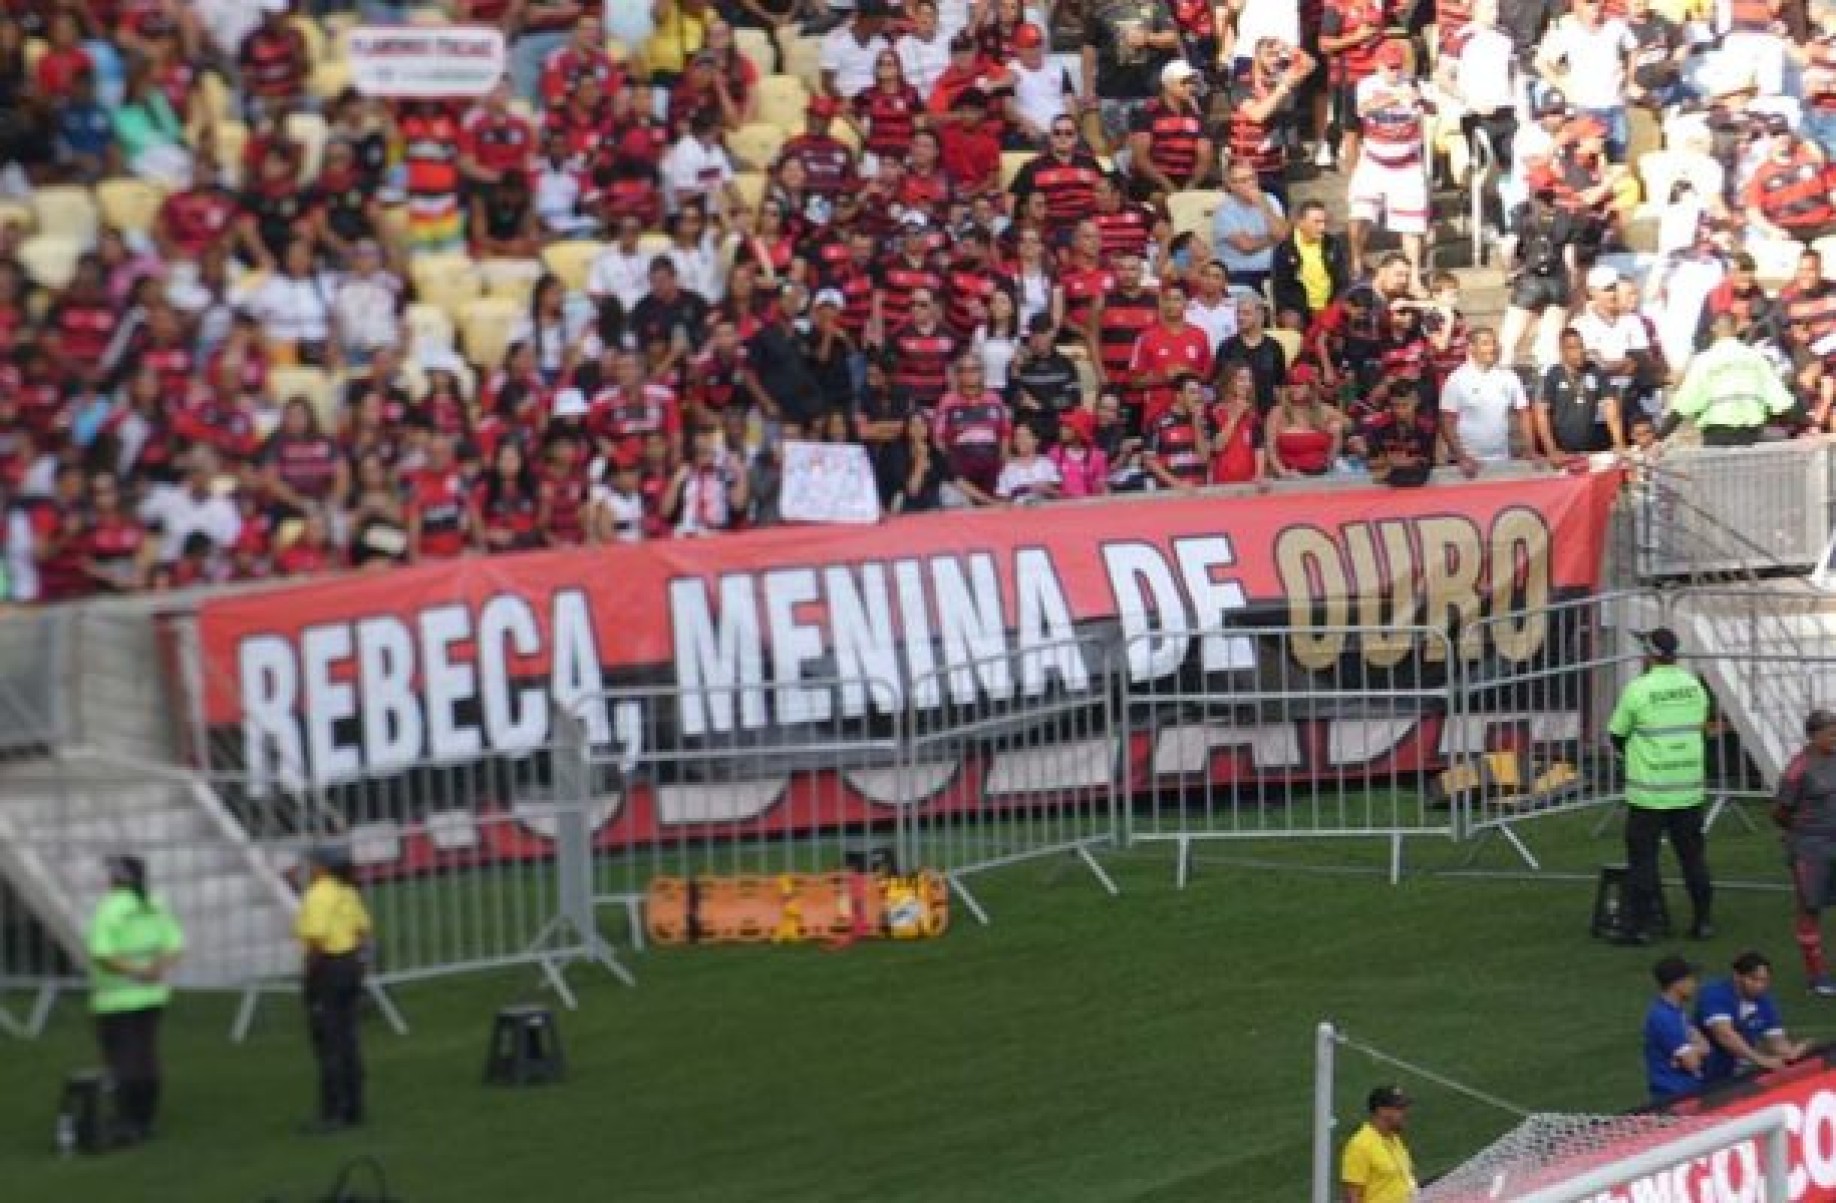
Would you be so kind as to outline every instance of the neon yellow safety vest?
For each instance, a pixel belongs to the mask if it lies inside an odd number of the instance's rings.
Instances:
[[[157,898],[144,901],[130,889],[113,889],[100,903],[89,928],[87,946],[90,958],[91,1012],[105,1014],[142,1010],[167,1005],[173,992],[167,983],[143,983],[102,968],[103,959],[123,960],[136,965],[148,965],[164,956],[176,955],[183,950],[183,935],[178,921]]]
[[[1630,683],[1622,694],[1610,720],[1610,733],[1626,740],[1626,797],[1629,805],[1653,809],[1670,809],[1701,805],[1706,799],[1705,728],[1709,712],[1709,693],[1693,673],[1674,665],[1655,665]]]

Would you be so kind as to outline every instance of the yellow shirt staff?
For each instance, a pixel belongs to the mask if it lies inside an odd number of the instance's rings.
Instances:
[[[1417,1197],[1417,1185],[1411,1156],[1402,1135],[1412,1100],[1396,1085],[1375,1088],[1367,1098],[1369,1118],[1347,1143],[1343,1151],[1340,1176],[1346,1203],[1409,1203]]]
[[[359,1041],[359,1009],[364,987],[364,954],[373,936],[372,920],[355,883],[347,853],[342,848],[320,848],[311,854],[312,880],[301,901],[294,929],[303,949],[304,994],[313,1051],[318,1071],[318,1118],[307,1126],[315,1134],[337,1131],[364,1123],[363,1070]]]

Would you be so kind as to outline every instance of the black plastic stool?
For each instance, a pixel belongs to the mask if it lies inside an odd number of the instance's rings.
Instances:
[[[66,1077],[58,1111],[59,1144],[63,1143],[65,1130],[69,1132],[73,1150],[89,1154],[108,1151],[110,1130],[107,1116],[109,1097],[112,1093],[112,1082],[106,1071],[91,1069],[72,1072]]]
[[[517,1005],[502,1008],[497,1012],[488,1049],[484,1078],[486,1084],[520,1086],[559,1081],[565,1074],[565,1060],[558,1028],[552,1010],[540,1005]]]
[[[1599,875],[1590,932],[1594,938],[1610,938],[1622,933],[1627,867],[1622,864],[1601,866]],[[1655,909],[1647,934],[1658,937],[1669,936],[1671,928],[1667,902],[1661,884],[1656,897]]]

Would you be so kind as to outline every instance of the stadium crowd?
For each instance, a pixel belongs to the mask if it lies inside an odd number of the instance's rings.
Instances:
[[[1836,145],[1836,4],[1826,0],[1057,0],[656,0],[648,41],[609,41],[597,10],[568,0],[458,0],[449,11],[364,0],[360,15],[304,0],[10,0],[0,8],[0,461],[7,597],[23,601],[434,560],[482,552],[710,534],[776,522],[787,439],[863,444],[888,513],[1348,474],[1419,484],[1433,466],[1651,453],[1680,427],[1727,444],[1831,428],[1836,299],[1816,246],[1836,228],[1826,156]],[[496,24],[509,42],[505,80],[475,102],[381,101],[352,89],[347,34],[358,21]],[[1511,285],[1500,331],[1469,329],[1454,275],[1430,270],[1436,188],[1478,175]],[[1300,180],[1344,206],[1294,197]]]

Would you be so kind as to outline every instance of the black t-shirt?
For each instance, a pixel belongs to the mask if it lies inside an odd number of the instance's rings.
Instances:
[[[1680,74],[1679,65],[1670,58],[1681,43],[1681,34],[1678,28],[1658,13],[1652,12],[1641,22],[1628,18],[1625,22],[1635,44],[1631,57],[1633,81],[1647,90],[1667,88],[1678,81]]]
[[[1610,449],[1611,439],[1606,423],[1607,407],[1616,403],[1610,395],[1607,377],[1590,362],[1574,373],[1561,364],[1551,366],[1545,373],[1538,395],[1538,403],[1548,407],[1551,431],[1558,447],[1568,454],[1589,454]]]
[[[626,331],[640,349],[656,341],[672,342],[679,330],[690,346],[698,345],[709,314],[709,305],[698,293],[682,288],[672,301],[666,302],[654,294],[647,294],[633,307],[626,324]]]
[[[1146,100],[1158,94],[1160,70],[1172,58],[1172,52],[1148,47],[1133,51],[1124,46],[1125,30],[1138,27],[1148,32],[1172,30],[1171,15],[1162,0],[1089,0],[1084,25],[1084,41],[1096,50],[1097,73],[1093,91],[1099,98],[1109,100]]]
[[[1010,402],[1019,413],[1027,413],[1032,407],[1021,400],[1021,392],[1027,393],[1049,412],[1061,414],[1077,406],[1081,400],[1081,384],[1076,368],[1066,356],[1054,350],[1046,356],[1038,357],[1027,354],[1017,357],[1010,369]]]
[[[821,386],[809,363],[805,341],[796,328],[774,320],[762,326],[747,346],[760,387],[777,405],[786,419],[803,424],[812,421],[822,413],[823,399]]]
[[[1286,381],[1287,366],[1285,353],[1279,344],[1264,334],[1252,348],[1238,335],[1234,335],[1220,345],[1216,357],[1220,372],[1228,365],[1240,363],[1248,365],[1254,378],[1256,403],[1259,415],[1265,418],[1276,403],[1278,387]]]

